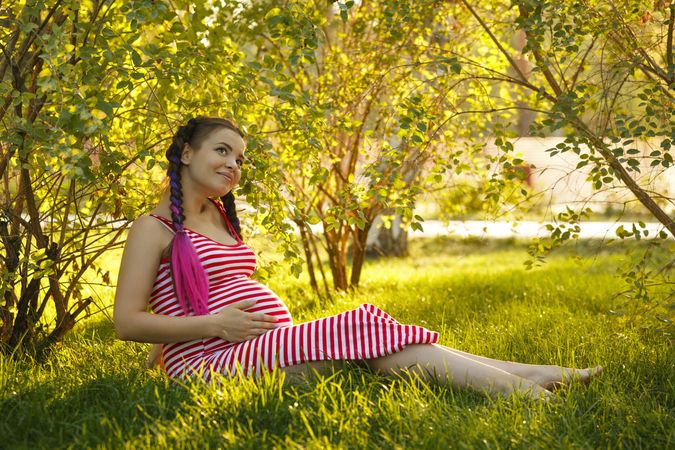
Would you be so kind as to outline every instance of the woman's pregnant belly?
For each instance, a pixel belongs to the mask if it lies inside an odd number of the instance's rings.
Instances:
[[[255,280],[243,276],[238,278],[232,278],[210,287],[209,309],[211,314],[215,314],[225,307],[232,304],[245,300],[254,300],[256,304],[244,311],[248,312],[269,314],[275,318],[277,327],[294,325],[290,312],[284,303],[276,294],[263,284]]]
[[[247,277],[229,279],[209,287],[209,314],[216,314],[225,307],[244,300],[253,300],[257,303],[244,311],[252,313],[264,313],[273,316],[276,320],[275,327],[284,327],[293,325],[293,321],[290,313],[283,301],[272,291],[264,285]],[[198,366],[200,361],[217,351],[221,351],[235,344],[217,337],[167,344],[163,347],[162,358],[164,368],[170,376],[177,376],[185,366]]]

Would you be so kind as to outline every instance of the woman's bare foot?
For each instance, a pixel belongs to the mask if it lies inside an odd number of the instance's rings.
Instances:
[[[493,398],[502,397],[507,398],[513,396],[521,396],[526,399],[533,400],[544,403],[550,401],[555,395],[554,393],[544,388],[537,384],[533,384],[530,386],[520,386],[498,391],[494,391],[487,393]]]
[[[552,390],[563,388],[573,382],[579,382],[583,384],[588,385],[593,377],[599,376],[602,372],[602,366],[598,365],[597,367],[581,369],[565,368],[558,366],[548,366],[551,368],[544,373],[540,373],[532,378],[530,378],[545,389]]]

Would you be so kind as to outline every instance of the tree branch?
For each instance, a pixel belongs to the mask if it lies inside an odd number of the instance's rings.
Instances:
[[[670,7],[670,15],[668,29],[667,38],[666,61],[668,73],[672,75],[675,70],[670,67],[673,65],[673,34],[675,19],[675,2],[671,2]],[[671,79],[670,83],[674,82]]]
[[[515,61],[504,48],[480,16],[476,12],[471,6],[467,0],[461,0],[464,5],[468,8],[471,13],[476,19],[484,30],[487,33],[503,55],[506,57],[512,67],[517,73],[519,75],[523,82],[527,82],[527,78],[522,72],[518,66]]]

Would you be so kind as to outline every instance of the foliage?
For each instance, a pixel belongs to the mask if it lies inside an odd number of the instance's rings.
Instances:
[[[246,128],[252,102],[249,82],[253,68],[242,64],[242,51],[205,21],[211,11],[202,5],[191,6],[188,2],[139,1],[127,2],[15,2],[1,11],[3,21],[9,25],[0,42],[3,57],[0,63],[0,115],[4,129],[0,142],[0,176],[3,180],[0,231],[2,249],[0,296],[0,347],[3,352],[28,352],[41,356],[81,318],[102,308],[95,297],[81,295],[89,284],[110,285],[109,272],[98,269],[97,259],[102,253],[123,244],[119,238],[130,221],[150,208],[158,200],[158,170],[166,168],[162,154],[177,122],[183,122],[188,114],[231,115]],[[248,182],[262,184],[252,203],[284,203],[274,183],[253,169]],[[280,239],[290,242],[288,227],[277,213],[265,222]],[[261,148],[253,137],[251,147]]]
[[[468,177],[490,211],[521,203],[531,194],[520,184],[519,159],[513,156],[509,124],[520,107],[541,113],[532,132],[564,131],[568,136],[563,146],[551,151],[579,154],[579,165],[592,167],[589,181],[598,189],[623,182],[672,235],[672,221],[663,210],[672,200],[649,189],[653,174],[672,165],[673,4],[658,3],[650,16],[640,13],[641,2],[493,2],[477,9],[464,2],[400,0],[370,4],[351,2],[247,2],[232,0],[217,3],[149,0],[88,2],[30,0],[12,3],[0,11],[7,32],[0,37],[0,116],[4,129],[0,139],[1,215],[0,346],[3,352],[26,349],[39,355],[71,329],[77,319],[103,308],[87,290],[87,284],[110,284],[110,275],[95,262],[103,252],[118,246],[126,225],[156,202],[166,140],[186,116],[200,114],[230,116],[246,129],[250,160],[239,192],[257,211],[250,219],[278,242],[293,273],[300,274],[303,254],[314,291],[319,292],[315,269],[322,273],[324,292],[357,286],[360,282],[367,232],[378,214],[398,213],[414,229],[422,226],[412,210],[419,194],[443,184],[449,175]],[[533,247],[534,259],[574,236],[574,221],[552,230],[552,241]],[[519,30],[527,33],[527,44],[518,62],[506,51],[504,41]],[[658,136],[660,145],[647,155],[635,154],[634,140]],[[485,141],[494,138],[498,154],[483,152]],[[298,249],[289,219],[300,229],[302,249]],[[530,73],[521,71],[526,57],[535,64]],[[331,273],[323,273],[322,252],[326,252]],[[310,233],[310,224],[323,224],[322,235]],[[560,220],[583,214],[573,211]]]
[[[2,105],[0,112],[4,127],[0,173],[3,178],[3,198],[0,231],[5,256],[2,261],[0,346],[5,353],[23,349],[40,354],[72,328],[77,318],[89,312],[95,303],[92,297],[82,298],[80,291],[87,280],[83,278],[88,269],[96,269],[96,258],[106,250],[112,248],[132,213],[127,193],[134,189],[134,182],[125,171],[139,160],[140,155],[127,153],[105,134],[120,104],[122,95],[129,87],[118,80],[127,80],[129,68],[142,63],[132,44],[139,38],[139,33],[128,32],[120,25],[117,31],[110,28],[111,18],[123,15],[124,11],[102,3],[85,5],[73,2],[60,2],[50,5],[44,2],[14,3],[2,11],[4,21],[10,25],[2,40],[3,59],[0,68]],[[132,10],[136,27],[150,16],[148,12]],[[99,273],[96,281],[109,283],[109,273]],[[48,304],[52,305],[55,317],[48,317]]]
[[[565,141],[546,151],[552,156],[565,153],[578,155],[577,171],[589,166],[588,181],[596,191],[628,187],[635,197],[663,227],[659,239],[675,236],[675,223],[667,210],[673,211],[675,200],[654,181],[673,165],[672,142],[675,137],[675,111],[672,94],[675,83],[675,65],[673,59],[675,4],[668,2],[646,2],[630,0],[620,2],[578,0],[569,2],[524,0],[511,2],[510,6],[493,4],[478,8],[463,0],[463,3],[490,38],[492,49],[509,65],[510,73],[495,71],[492,65],[484,64],[477,66],[482,76],[495,82],[516,86],[527,93],[518,99],[538,114],[529,131],[535,136],[547,136],[561,131]],[[589,211],[583,203],[578,209],[558,212],[549,238],[537,240],[530,246],[530,266],[540,264],[551,250],[578,236],[580,221]],[[655,294],[647,286],[672,286],[672,259],[664,262],[662,270],[657,271],[659,282],[645,284],[635,278],[643,258],[632,256],[637,261],[622,274],[630,289],[622,293],[640,302]],[[635,224],[632,231],[620,229],[617,233],[620,239],[647,237],[643,225]],[[513,52],[507,41],[519,33],[525,33],[525,46]],[[650,149],[644,153],[637,145],[646,141]],[[653,306],[662,304],[662,297],[651,298]],[[665,300],[674,308],[675,304],[672,293]]]
[[[456,120],[458,107],[474,105],[480,86],[462,83],[460,61],[452,52],[471,48],[471,35],[462,31],[459,18],[468,14],[455,4],[435,1],[415,2],[402,0],[368,4],[317,2],[291,2],[275,8],[259,2],[256,7],[237,10],[238,1],[227,2],[219,13],[220,21],[230,23],[230,34],[246,42],[255,65],[260,71],[276,73],[259,77],[260,90],[279,100],[269,105],[268,123],[273,157],[285,179],[281,188],[289,201],[287,214],[300,230],[305,260],[314,292],[320,292],[316,269],[322,274],[325,295],[331,295],[327,276],[323,271],[322,255],[326,254],[334,289],[342,290],[358,286],[366,248],[366,237],[377,215],[402,215],[404,227],[421,228],[420,217],[413,216],[414,204],[420,193],[439,187],[445,172],[468,173],[478,168],[464,164],[466,148],[455,143],[462,137],[473,137],[477,131]],[[492,196],[496,204],[505,185],[500,171],[491,178]],[[317,236],[308,226],[322,224],[323,231]],[[477,114],[467,119],[470,124],[482,122]],[[509,156],[502,156],[500,162],[508,162]],[[474,158],[486,158],[475,151]]]

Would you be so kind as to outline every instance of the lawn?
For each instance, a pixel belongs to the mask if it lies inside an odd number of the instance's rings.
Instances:
[[[13,448],[92,447],[169,448],[507,448],[675,448],[675,355],[672,336],[648,325],[649,319],[633,322],[609,313],[614,306],[613,295],[621,286],[614,273],[626,255],[618,244],[607,249],[597,243],[587,243],[552,256],[544,266],[527,272],[522,263],[527,257],[523,243],[438,239],[413,241],[408,258],[367,261],[359,292],[335,296],[331,302],[322,305],[309,293],[306,280],[278,275],[268,285],[285,299],[297,323],[335,313],[365,302],[376,304],[402,322],[416,323],[441,332],[441,344],[490,357],[533,363],[586,367],[602,363],[606,371],[588,387],[572,386],[546,405],[517,398],[492,400],[479,393],[405,379],[384,378],[354,365],[327,375],[294,380],[285,384],[279,375],[257,380],[233,380],[221,385],[172,387],[160,372],[142,369],[147,345],[116,340],[109,320],[100,315],[78,325],[44,365],[0,359],[0,447]],[[574,254],[587,255],[581,261]]]

